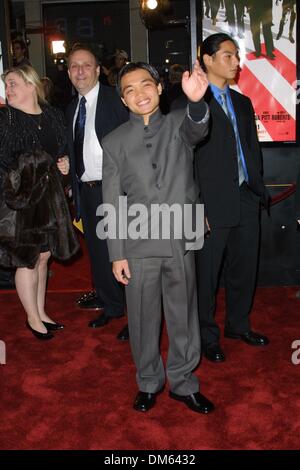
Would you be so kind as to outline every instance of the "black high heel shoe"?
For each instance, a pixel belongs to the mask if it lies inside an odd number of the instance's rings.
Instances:
[[[44,321],[42,322],[49,332],[50,331],[54,331],[61,330],[65,328],[63,324],[58,323],[54,323],[44,322]]]
[[[48,340],[54,338],[54,335],[51,333],[47,331],[47,333],[43,333],[33,329],[30,325],[28,321],[26,321],[26,326],[32,333],[37,339],[42,340]]]

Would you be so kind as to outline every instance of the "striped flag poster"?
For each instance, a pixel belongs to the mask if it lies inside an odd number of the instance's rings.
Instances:
[[[236,0],[208,0],[203,2],[203,38],[217,32],[226,32],[232,36],[239,45],[240,53],[240,72],[232,86],[236,90],[250,97],[255,110],[259,140],[263,142],[296,142],[296,108],[297,88],[296,65],[296,1],[290,0]]]

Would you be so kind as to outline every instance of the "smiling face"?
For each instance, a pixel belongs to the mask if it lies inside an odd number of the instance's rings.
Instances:
[[[22,77],[18,73],[12,72],[6,75],[5,80],[5,89],[7,101],[9,105],[13,107],[18,109],[23,110],[34,103],[36,99],[36,90],[34,84],[26,83]]]
[[[207,71],[208,80],[220,88],[224,87],[228,81],[232,80],[236,77],[239,67],[239,60],[238,49],[232,41],[228,40],[221,43],[219,49],[216,53],[211,56],[205,54],[203,58]]]
[[[81,95],[85,95],[97,84],[100,73],[100,67],[97,63],[95,57],[89,51],[85,50],[78,50],[73,53],[69,59],[68,70],[69,77],[73,85],[79,93]]]
[[[148,71],[143,69],[137,69],[124,75],[121,80],[122,102],[134,113],[144,117],[144,123],[148,125],[150,116],[158,109],[159,105],[160,95],[162,92],[162,88],[161,84],[157,84]]]

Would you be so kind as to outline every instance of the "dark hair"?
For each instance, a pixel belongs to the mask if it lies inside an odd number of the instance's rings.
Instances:
[[[146,70],[150,75],[158,86],[159,82],[160,84],[160,79],[159,74],[155,67],[147,63],[143,62],[131,62],[123,66],[118,75],[117,86],[117,90],[120,96],[122,96],[121,81],[122,78],[127,74],[136,70],[141,69]]]
[[[169,73],[169,79],[171,83],[181,82],[182,76],[185,70],[184,66],[179,64],[173,64],[170,66]]]
[[[26,51],[27,49],[27,47],[25,43],[22,39],[16,39],[12,41],[12,46],[15,46],[13,45],[18,44],[21,48],[21,49]]]
[[[205,39],[200,47],[200,64],[203,70],[206,72],[207,70],[203,59],[205,54],[212,56],[220,49],[220,45],[224,42],[226,41],[230,41],[239,49],[237,42],[229,35],[225,33],[217,33],[209,36]]]
[[[86,51],[90,53],[95,59],[97,65],[99,65],[99,59],[96,53],[92,47],[90,45],[82,43],[74,43],[68,55],[67,62],[68,67],[69,67],[71,55],[72,56],[75,52],[80,51]]]

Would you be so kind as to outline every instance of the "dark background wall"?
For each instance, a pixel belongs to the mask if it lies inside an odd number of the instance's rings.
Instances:
[[[47,75],[51,77],[55,74],[55,68],[51,54],[50,45],[51,40],[58,32],[65,39],[68,47],[77,42],[89,43],[95,47],[101,60],[106,55],[113,52],[117,48],[126,50],[130,55],[130,30],[129,7],[129,0],[121,0],[112,2],[107,1],[101,2],[88,2],[57,4],[45,4],[43,7],[43,18],[45,33],[45,51]]]
[[[0,3],[0,34],[1,48],[1,52],[3,64],[3,68],[6,69],[9,65],[9,52],[10,42],[9,31],[7,28],[8,21],[9,15],[9,5],[7,1],[1,0]]]
[[[154,65],[161,68],[163,64],[166,64],[166,59],[168,59],[170,65],[176,63],[188,66],[190,57],[190,44],[189,29],[184,22],[190,13],[189,5],[189,1],[176,0],[172,0],[170,11],[164,18],[166,21],[170,20],[177,21],[177,24],[172,25],[159,29],[149,30],[148,36],[149,40],[149,61]]]

